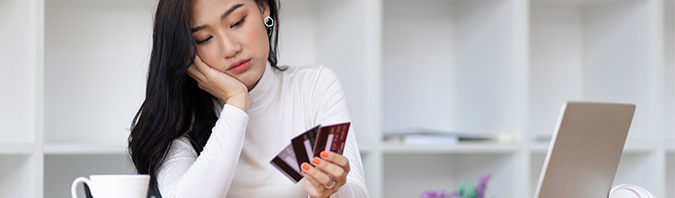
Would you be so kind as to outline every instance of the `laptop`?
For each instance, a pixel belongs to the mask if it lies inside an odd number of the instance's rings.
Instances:
[[[557,127],[548,150],[535,194],[539,198],[607,198],[610,191],[635,110],[635,104],[621,104],[574,102],[569,102],[562,107]]]

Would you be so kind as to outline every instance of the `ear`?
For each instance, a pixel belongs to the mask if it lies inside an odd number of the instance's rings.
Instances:
[[[268,16],[270,16],[270,12],[268,2],[265,0],[261,0],[260,2],[259,0],[258,6],[261,12],[261,16],[264,18]]]

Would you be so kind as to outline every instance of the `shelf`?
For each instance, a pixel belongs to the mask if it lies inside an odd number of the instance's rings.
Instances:
[[[34,144],[32,143],[0,143],[0,155],[28,155],[32,153],[34,149]]]
[[[644,143],[627,143],[624,147],[623,153],[626,154],[634,154],[647,153],[655,150],[659,148],[656,145]],[[549,148],[549,144],[547,143],[537,142],[529,146],[529,149],[532,154],[545,154],[547,153]]]
[[[515,144],[482,143],[460,143],[455,145],[445,145],[441,144],[435,145],[415,145],[393,144],[383,144],[382,149],[383,153],[388,154],[420,154],[443,153],[470,154],[505,154],[517,152],[518,148]]]
[[[675,197],[675,165],[675,126],[668,122],[675,117],[675,40],[675,0],[498,0],[482,1],[460,0],[433,0],[422,3],[408,0],[355,0],[337,1],[285,0],[280,12],[280,63],[289,65],[322,64],[334,70],[340,79],[350,108],[368,185],[371,197],[418,197],[421,192],[437,187],[451,190],[467,175],[476,176],[492,172],[488,196],[509,197],[532,197],[549,147],[549,142],[465,143],[446,145],[409,145],[382,143],[382,131],[420,126],[445,130],[477,132],[505,132],[518,137],[534,137],[553,134],[562,103],[572,100],[584,100],[634,103],[638,105],[629,139],[649,139],[626,143],[615,181],[645,186],[657,197]],[[129,159],[126,142],[130,123],[143,100],[152,35],[153,14],[157,5],[155,0],[90,1],[84,0],[0,0],[0,28],[13,30],[0,32],[0,141],[25,143],[0,143],[0,173],[6,182],[0,182],[0,197],[69,197],[69,183],[76,177],[108,173],[132,173],[136,170]]]
[[[127,149],[127,144],[96,143],[46,143],[44,147],[44,151],[46,155],[124,155],[128,154]]]

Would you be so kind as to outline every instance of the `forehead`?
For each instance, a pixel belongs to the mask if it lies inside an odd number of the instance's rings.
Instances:
[[[193,24],[199,24],[203,23],[207,20],[215,18],[219,19],[222,14],[233,6],[239,4],[245,4],[242,8],[255,4],[255,0],[193,0],[191,4],[190,21]]]

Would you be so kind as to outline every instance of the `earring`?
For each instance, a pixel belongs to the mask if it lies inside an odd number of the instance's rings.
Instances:
[[[264,18],[264,23],[267,28],[268,37],[269,36],[273,35],[272,34],[272,28],[274,24],[274,20],[269,16],[268,16]]]
[[[273,27],[274,23],[274,20],[269,16],[268,16],[264,18],[264,23],[267,28],[269,28]]]

